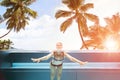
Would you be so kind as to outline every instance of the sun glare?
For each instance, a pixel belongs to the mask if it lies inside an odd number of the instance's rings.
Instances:
[[[113,39],[115,38],[109,37],[108,37],[105,42],[104,45],[107,50],[117,50],[118,49],[118,45],[117,40]]]

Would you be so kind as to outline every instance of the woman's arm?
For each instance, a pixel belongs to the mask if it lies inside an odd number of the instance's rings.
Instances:
[[[41,61],[47,60],[51,57],[53,56],[53,52],[51,52],[51,53],[47,55],[40,58],[32,58],[30,59],[34,62],[38,62],[39,63]]]
[[[65,57],[66,57],[71,61],[79,63],[81,65],[83,65],[87,63],[88,62],[84,62],[77,59],[73,57],[67,53],[65,51],[64,55],[65,53]]]

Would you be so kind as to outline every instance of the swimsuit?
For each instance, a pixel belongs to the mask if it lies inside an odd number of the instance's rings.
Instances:
[[[57,66],[56,67],[62,66],[64,58],[64,52],[62,51],[54,51],[53,54],[53,58],[51,62],[52,67],[53,66]]]

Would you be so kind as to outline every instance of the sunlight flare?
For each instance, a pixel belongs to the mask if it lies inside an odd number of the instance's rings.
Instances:
[[[118,41],[114,39],[114,38],[109,36],[104,43],[104,45],[107,50],[118,50],[119,45],[118,47]]]

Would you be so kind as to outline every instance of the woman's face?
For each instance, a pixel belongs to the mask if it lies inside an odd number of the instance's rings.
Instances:
[[[61,42],[58,42],[56,45],[56,49],[61,50],[63,47]]]

